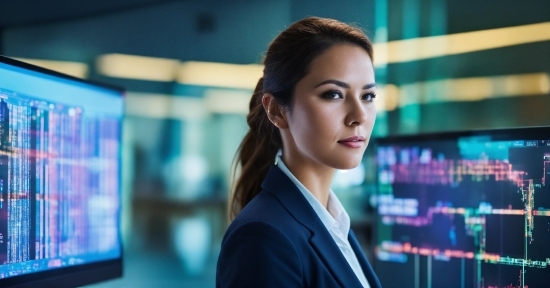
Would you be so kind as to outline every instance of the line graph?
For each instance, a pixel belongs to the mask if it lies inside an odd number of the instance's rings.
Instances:
[[[546,180],[550,171],[550,140],[538,140],[518,145],[516,141],[485,141],[485,143],[472,145],[477,151],[468,155],[461,153],[466,145],[454,144],[454,150],[441,145],[427,146],[395,146],[379,147],[377,153],[379,185],[379,194],[376,201],[379,217],[377,232],[379,241],[376,250],[377,260],[383,263],[402,263],[402,267],[414,265],[415,282],[431,284],[438,279],[432,271],[435,267],[448,265],[441,262],[458,263],[461,287],[539,287],[545,279],[549,285],[550,248],[545,247],[550,239],[550,191]],[[417,266],[423,264],[429,267],[426,276],[422,276]],[[513,280],[506,282],[510,277],[513,267],[518,267]],[[466,278],[473,280],[472,285],[466,285]]]

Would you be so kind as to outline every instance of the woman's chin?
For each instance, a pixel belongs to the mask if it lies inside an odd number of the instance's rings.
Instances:
[[[336,169],[343,170],[349,170],[355,168],[360,164],[362,159],[360,158],[358,159],[345,159],[347,161],[341,161],[342,159],[333,165],[329,165]]]

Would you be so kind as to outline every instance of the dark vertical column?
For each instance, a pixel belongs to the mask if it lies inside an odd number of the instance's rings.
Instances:
[[[420,130],[421,110],[421,92],[416,88],[408,90],[406,95],[411,100],[408,105],[401,107],[400,112],[400,116],[399,133],[416,133]],[[402,10],[402,39],[410,39],[420,37],[420,26],[421,12],[420,1],[416,0],[402,0],[403,7]],[[422,72],[417,61],[410,63],[408,73],[418,74]],[[413,53],[417,53],[420,51],[413,51]]]
[[[8,162],[9,160],[7,155],[10,151],[9,138],[9,112],[7,103],[2,99],[0,99],[0,263],[4,263],[7,259],[7,255],[8,211],[7,190],[8,192]]]
[[[35,107],[31,107],[30,120],[30,131],[28,131],[30,134],[30,165],[29,178],[30,185],[29,189],[30,213],[30,222],[29,241],[30,247],[29,252],[30,260],[36,259],[36,246],[37,212],[37,202],[37,172],[36,168],[38,147],[37,146],[37,136],[38,132],[37,121],[38,121],[37,108]]]
[[[3,32],[4,28],[2,27],[0,27],[0,55],[3,55],[4,47],[4,41]]]

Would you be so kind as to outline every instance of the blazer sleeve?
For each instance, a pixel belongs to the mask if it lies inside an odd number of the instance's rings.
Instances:
[[[224,287],[303,287],[302,266],[299,253],[289,238],[281,231],[269,223],[258,221],[242,224],[229,234],[222,245],[217,265],[216,278],[216,287],[220,288]]]

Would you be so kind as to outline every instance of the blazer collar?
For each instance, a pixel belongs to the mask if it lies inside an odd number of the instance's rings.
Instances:
[[[289,178],[276,165],[272,165],[265,178],[262,184],[262,188],[272,194],[296,220],[307,228],[314,233],[316,225],[323,225],[321,221],[312,207],[299,190]]]
[[[290,179],[276,166],[272,166],[262,184],[262,188],[274,195],[290,214],[301,224],[311,231],[312,235],[309,241],[311,245],[329,269],[337,281],[344,287],[363,287],[330,234],[309,203]]]

